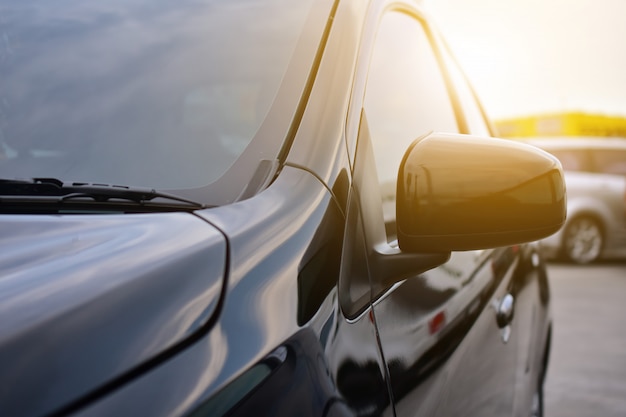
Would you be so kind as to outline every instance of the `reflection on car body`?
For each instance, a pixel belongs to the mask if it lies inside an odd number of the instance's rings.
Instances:
[[[588,137],[527,138],[528,142],[555,155],[563,165],[568,193],[568,217],[565,225],[559,232],[541,241],[542,249],[547,258],[562,257],[569,261],[582,264],[593,262],[602,258],[624,257],[626,253],[626,139],[620,138]]]
[[[543,381],[549,356],[552,322],[546,269],[533,242],[559,230],[565,219],[565,189],[559,160],[532,146],[491,138],[490,121],[422,5],[413,1],[291,0],[196,0],[168,4],[145,0],[117,2],[36,2],[0,0],[0,195],[0,414],[10,416],[379,416],[490,416],[542,414]]]

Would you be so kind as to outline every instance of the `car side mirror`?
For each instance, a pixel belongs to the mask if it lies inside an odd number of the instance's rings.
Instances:
[[[396,216],[399,248],[409,252],[443,252],[492,248],[537,240],[555,233],[564,223],[566,215],[566,192],[561,164],[555,157],[533,146],[507,140],[456,134],[432,133],[414,142],[404,155],[398,174]]]

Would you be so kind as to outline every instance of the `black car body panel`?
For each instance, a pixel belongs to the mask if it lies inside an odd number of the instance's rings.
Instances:
[[[379,22],[390,13],[400,14],[423,26],[446,88],[436,101],[449,101],[455,134],[487,134],[489,123],[476,100],[472,113],[455,87],[457,80],[446,70],[445,49],[420,4],[407,1],[313,1],[292,6],[290,1],[228,2],[180,2],[175,6],[158,4],[126,14],[99,15],[103,23],[122,22],[125,32],[142,20],[140,11],[150,10],[150,23],[161,22],[166,33],[195,11],[193,29],[205,13],[218,32],[211,40],[223,57],[237,56],[242,39],[253,43],[260,29],[257,47],[244,48],[248,65],[219,67],[219,85],[194,85],[179,105],[153,114],[184,126],[171,138],[155,127],[134,123],[131,131],[142,135],[117,150],[119,139],[99,142],[102,132],[96,131],[89,146],[73,136],[68,140],[89,151],[73,161],[71,151],[50,152],[41,131],[30,142],[18,140],[27,133],[10,111],[0,114],[1,177],[42,177],[48,164],[56,178],[67,172],[89,174],[88,183],[119,181],[132,172],[132,184],[157,188],[204,204],[206,208],[163,206],[155,209],[143,202],[95,201],[83,195],[41,206],[30,214],[0,213],[0,313],[0,385],[0,415],[19,416],[378,416],[526,416],[541,390],[551,330],[550,301],[545,267],[533,243],[473,251],[424,253],[404,250],[395,238],[395,208],[377,158],[380,150],[379,121],[368,98]],[[264,59],[276,19],[283,20],[292,51],[282,58],[270,91],[261,93],[265,107],[250,106],[248,93],[260,90],[248,77]],[[243,125],[252,119],[256,130],[244,140],[231,135],[233,114]],[[205,185],[194,180],[214,162],[222,175]],[[224,107],[208,107],[237,112],[232,114],[204,114],[214,96]],[[134,47],[150,40],[154,32],[138,30]],[[512,182],[531,180],[523,168],[511,173]],[[0,54],[0,72],[11,73],[12,62]],[[425,129],[411,141],[440,127],[425,117]],[[151,149],[143,163],[137,156],[148,147],[160,147],[167,138],[165,150]],[[206,115],[218,128],[200,132]],[[233,16],[249,24],[225,29]],[[171,64],[180,69],[193,64],[193,59]],[[285,14],[273,15],[264,8],[277,6]],[[175,43],[197,39],[186,32]],[[62,29],[68,22],[53,18],[56,29]],[[81,27],[77,11],[69,23]],[[220,149],[202,154],[203,146]],[[151,114],[147,108],[138,113],[143,118]],[[231,46],[227,36],[240,36]],[[224,146],[230,156],[219,159]],[[205,135],[207,144],[194,143]],[[176,149],[169,161],[166,150]],[[560,190],[558,177],[551,188]]]
[[[0,363],[3,381],[0,397],[3,415],[42,415],[84,396],[170,350],[200,332],[215,312],[220,298],[227,261],[225,240],[221,233],[193,215],[182,213],[169,214],[89,216],[0,216],[3,235],[0,245],[0,309],[3,319],[0,328]]]

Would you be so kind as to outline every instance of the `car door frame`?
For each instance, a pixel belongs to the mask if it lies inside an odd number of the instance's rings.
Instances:
[[[383,1],[374,4],[369,12],[364,31],[364,35],[358,57],[357,68],[353,85],[353,90],[346,127],[347,145],[353,171],[353,178],[359,178],[359,168],[357,163],[359,148],[363,149],[363,137],[368,135],[366,117],[362,112],[369,65],[375,42],[375,37],[378,25],[384,13],[391,11],[399,11],[409,15],[419,21],[431,35],[431,42],[435,51],[438,55],[439,63],[442,70],[452,105],[455,112],[460,133],[469,133],[468,126],[459,98],[449,74],[443,65],[439,48],[443,47],[434,38],[439,35],[433,35],[432,29],[428,23],[421,10],[411,3],[394,1]],[[373,225],[370,219],[377,217],[379,213],[362,213],[365,237],[370,253],[370,259],[377,258],[374,262],[380,262],[380,258],[385,256],[385,252],[393,252],[398,249],[388,245],[382,249],[386,242],[381,242],[380,233],[380,226]],[[371,303],[372,319],[380,334],[382,333],[376,318],[377,305],[390,295],[400,284],[386,289],[376,288],[376,279],[372,278],[372,296]],[[360,195],[360,210],[368,212],[371,201],[376,201],[377,196],[368,196]],[[389,366],[390,358],[386,357],[383,345],[384,341],[379,340],[381,355],[384,360],[388,379],[390,370]],[[498,291],[493,293],[501,297],[503,291],[507,291],[511,285],[508,279],[497,285]],[[479,263],[483,267],[491,262],[491,251],[485,251]],[[428,262],[436,262],[433,258],[420,258],[415,255],[415,260],[422,263],[422,268],[428,269]],[[357,179],[353,187],[360,188],[361,195],[368,187],[364,184],[359,184]],[[506,268],[506,275],[510,277],[512,273],[513,263]],[[370,273],[374,273],[376,266],[370,264]],[[492,125],[486,120],[487,125],[492,133]],[[389,385],[390,394],[393,398],[393,389]],[[484,111],[481,106],[480,111],[484,118]]]

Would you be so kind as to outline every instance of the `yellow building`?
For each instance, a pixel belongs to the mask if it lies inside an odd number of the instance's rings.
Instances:
[[[504,138],[517,137],[550,136],[615,136],[626,137],[626,117],[622,117],[576,112],[565,112],[498,120],[495,123],[499,136]]]

